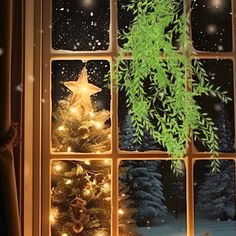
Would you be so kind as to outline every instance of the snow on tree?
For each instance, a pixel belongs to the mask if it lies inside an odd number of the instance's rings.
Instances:
[[[220,172],[216,173],[212,173],[210,166],[207,166],[207,171],[205,175],[205,179],[199,188],[197,195],[197,199],[196,210],[204,217],[211,219],[216,218],[222,220],[233,219],[235,216],[235,197],[234,193],[235,189],[235,175],[234,177],[235,169],[234,162],[226,160],[225,161],[221,161]]]
[[[132,123],[131,116],[129,113],[125,118],[122,125],[121,124],[120,135],[120,149],[130,151],[138,151],[142,152],[150,150],[159,150],[160,148],[160,144],[159,146],[150,134],[149,134],[147,130],[144,130],[144,134],[141,142],[135,142],[135,129]]]
[[[123,176],[121,177],[121,181],[130,187],[128,192],[132,201],[131,207],[136,208],[136,212],[132,215],[138,226],[145,226],[154,224],[161,220],[167,213],[167,209],[164,203],[165,199],[163,195],[163,190],[161,181],[161,174],[157,172],[157,168],[160,161],[123,161],[121,166],[127,168],[127,170]]]
[[[234,136],[232,130],[233,132],[233,126],[230,120],[230,118],[225,106],[225,104],[221,103],[216,107],[219,107],[219,112],[217,113],[216,122],[215,122],[218,128],[217,133],[219,140],[219,150],[222,152],[233,152],[235,151],[234,146]]]

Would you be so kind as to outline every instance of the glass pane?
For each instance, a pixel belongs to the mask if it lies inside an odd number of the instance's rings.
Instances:
[[[209,60],[200,60],[203,64],[204,67],[207,72],[209,80],[212,84],[216,87],[220,86],[221,91],[227,91],[227,95],[233,100],[227,104],[223,103],[217,98],[213,96],[203,96],[197,99],[199,105],[203,108],[203,112],[208,113],[213,120],[215,125],[218,129],[217,133],[219,140],[219,150],[222,152],[235,152],[234,144],[235,140],[234,113],[234,105],[233,72],[233,62],[230,60]],[[199,151],[207,151],[207,148],[202,145],[199,141],[196,141],[195,144]]]
[[[111,188],[111,168],[109,160],[103,161],[74,161],[53,161],[51,167],[51,208],[50,212],[51,236],[97,236],[101,235],[108,236],[110,235],[111,214],[111,200],[110,202],[111,194],[110,190]]]
[[[134,10],[128,10],[127,8],[131,3],[131,1],[129,0],[118,0],[118,28],[119,32],[118,45],[122,48],[127,41],[124,37],[123,39],[123,35],[124,31],[126,33],[130,32],[134,19],[136,15],[134,12]],[[173,45],[177,47],[179,47],[178,43],[177,42],[178,36],[176,33],[173,38]],[[169,29],[173,28],[173,24],[166,29],[167,30],[171,30]],[[178,0],[177,2],[182,4],[183,1],[182,0]],[[178,12],[180,13],[178,14],[182,14],[182,10]],[[151,10],[149,10],[150,12],[151,14]]]
[[[130,0],[118,0],[118,27],[120,35],[120,36],[118,39],[118,43],[121,48],[127,41],[122,36],[124,31],[125,33],[129,32],[132,25],[133,20],[135,16],[133,12],[131,10],[127,10],[127,6],[130,4]]]
[[[145,129],[143,131],[144,135],[143,133],[142,141],[140,142],[136,142],[135,137],[135,127],[131,119],[131,115],[129,113],[128,98],[126,91],[124,89],[120,89],[118,95],[118,110],[119,132],[119,148],[120,150],[129,151],[137,151],[142,152],[154,150],[164,150],[159,143],[156,142],[149,132]],[[147,95],[151,96],[153,91],[150,91],[150,80],[147,78],[144,84],[144,89],[147,94]],[[129,61],[127,60],[126,62],[129,68]]]
[[[216,173],[212,173],[209,161],[197,161],[194,168],[195,190],[195,235],[198,236],[206,235],[211,236],[232,236],[236,235],[236,230],[235,185],[235,166],[234,161],[224,160],[219,162],[221,163],[220,172]]]
[[[84,51],[107,50],[109,45],[109,37],[110,15],[110,0],[80,0],[76,1],[64,0],[52,0],[52,45],[53,49],[58,50]]]
[[[232,17],[231,0],[192,0],[192,30],[193,44],[196,49],[200,51],[206,51],[221,52],[221,51],[225,52],[232,51]]]
[[[52,151],[61,152],[75,152],[88,153],[105,152],[110,150],[111,143],[110,132],[110,127],[111,123],[110,118],[110,101],[111,99],[109,85],[109,79],[107,75],[109,74],[109,61],[98,61],[93,60],[85,62],[77,60],[79,61],[53,61],[52,64]]]
[[[185,170],[184,163],[183,166],[182,173],[178,176],[172,173],[170,161],[151,160],[143,161],[125,160],[120,163],[119,170],[120,171],[119,186],[119,228],[120,236],[125,236],[129,235],[134,236],[149,236],[160,235],[171,236],[173,235],[186,236],[186,217]]]

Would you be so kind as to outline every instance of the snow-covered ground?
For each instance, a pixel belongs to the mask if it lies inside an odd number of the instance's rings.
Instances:
[[[195,223],[195,236],[204,236],[204,233],[208,232],[210,236],[235,236],[236,234],[236,221],[212,221],[204,219],[197,219]],[[137,230],[136,231],[144,236],[186,236],[186,220],[184,217],[180,217],[177,219],[173,219],[167,222],[163,222],[161,225],[153,227],[147,228],[148,227],[137,228]]]

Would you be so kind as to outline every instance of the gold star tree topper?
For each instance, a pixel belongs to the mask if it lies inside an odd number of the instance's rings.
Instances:
[[[91,98],[89,97],[101,91],[102,90],[98,87],[88,82],[88,80],[87,69],[84,67],[77,81],[72,81],[64,82],[64,84],[67,88],[73,92],[70,102],[70,106],[76,106],[80,105],[85,107],[86,109],[91,110],[92,110]]]

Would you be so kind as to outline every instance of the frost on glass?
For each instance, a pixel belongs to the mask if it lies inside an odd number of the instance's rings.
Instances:
[[[216,173],[212,173],[209,161],[197,161],[194,168],[195,204],[195,235],[198,236],[206,235],[219,236],[223,235],[226,236],[232,236],[236,235],[236,222],[235,181],[235,165],[234,161],[230,160],[220,160],[220,171]]]
[[[184,163],[182,163],[182,173],[178,176],[172,173],[170,161],[150,160],[143,161],[133,160],[125,160],[120,163],[119,170],[119,222],[119,235],[143,236],[162,235],[170,236],[175,235],[186,236],[186,191],[185,170]]]
[[[109,45],[109,37],[110,15],[110,0],[79,0],[75,1],[65,0],[52,0],[52,45],[53,49],[58,50],[83,51],[108,50]]]
[[[203,96],[197,99],[197,101],[202,108],[202,112],[207,113],[212,118],[215,125],[218,129],[216,133],[218,136],[219,152],[235,152],[234,144],[235,142],[235,136],[234,117],[235,119],[234,110],[234,105],[233,72],[233,61],[225,59],[219,60],[203,59],[205,60],[201,60],[202,64],[208,75],[210,83],[216,87],[220,86],[221,91],[227,91],[227,95],[233,100],[226,104],[221,101],[217,98],[211,95],[209,96]],[[207,151],[207,148],[201,144],[198,139],[194,142],[196,146],[199,151]]]
[[[85,62],[79,60],[77,61],[53,61],[52,64],[52,125],[51,124],[52,130],[52,151],[61,152],[99,153],[109,151],[111,143],[110,136],[110,127],[111,123],[110,118],[110,101],[111,99],[109,85],[109,61],[93,60]]]
[[[193,44],[195,48],[200,51],[225,52],[232,51],[232,13],[231,0],[192,0],[192,30]]]
[[[84,161],[72,160],[69,161],[64,160],[60,161],[53,161],[51,165],[51,202],[50,217],[49,217],[51,228],[51,236],[97,236],[101,235],[108,236],[110,235],[111,205],[110,197],[111,199],[111,166],[109,160],[97,161],[99,160],[94,161],[88,160]]]

